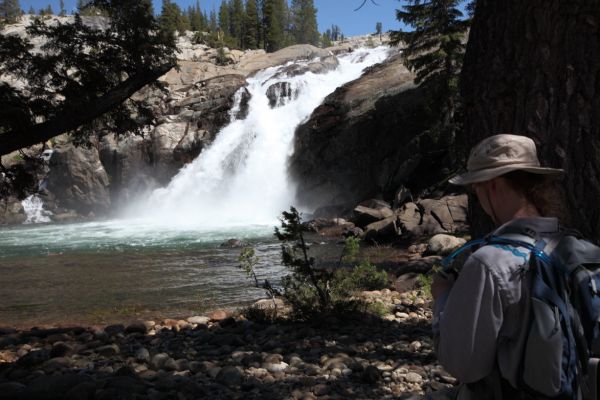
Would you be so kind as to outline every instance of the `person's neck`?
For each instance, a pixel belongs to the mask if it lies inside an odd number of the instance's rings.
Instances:
[[[541,216],[538,209],[532,204],[528,202],[525,202],[514,208],[509,210],[501,216],[499,216],[501,224],[503,224],[511,220],[521,218],[532,218]]]

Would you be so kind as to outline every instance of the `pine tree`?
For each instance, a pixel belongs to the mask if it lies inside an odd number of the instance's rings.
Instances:
[[[230,13],[230,9],[229,5],[227,1],[223,1],[220,6],[219,11],[219,29],[226,35],[230,35],[231,23]]]
[[[378,35],[379,35],[381,41],[382,31],[382,23],[377,21],[375,29],[375,34]]]
[[[173,34],[177,31],[182,34],[189,29],[189,22],[187,18],[183,15],[179,6],[175,3],[169,0],[163,0],[162,5],[162,9],[161,14],[159,17],[159,23],[161,28],[163,32],[167,32]]]
[[[46,8],[45,13],[47,15],[54,15],[54,12],[52,8],[51,4],[48,4]]]
[[[0,0],[0,23],[12,24],[18,22],[22,13],[21,14],[21,9],[20,5],[19,0]]]
[[[28,9],[28,14],[33,15],[37,14],[36,13],[35,8],[34,10],[33,6],[30,6],[29,11]]]
[[[331,33],[329,29],[321,35],[321,47],[325,47],[324,48],[332,46],[331,37]]]
[[[449,131],[449,135],[454,136],[453,122],[458,92],[458,81],[465,49],[464,41],[470,21],[462,19],[463,15],[458,8],[460,0],[437,0],[433,1],[407,0],[408,4],[403,6],[403,10],[397,10],[397,19],[415,30],[409,31],[398,31],[392,32],[392,44],[404,43],[403,55],[407,66],[416,73],[415,83],[420,84],[429,95],[432,111],[440,116],[440,129]]]
[[[273,52],[278,50],[285,46],[286,41],[285,38],[286,19],[284,4],[285,0],[264,0],[263,7],[263,15],[264,47],[267,52]]]
[[[82,16],[87,16],[108,15],[105,11],[98,7],[92,4],[92,0],[77,0],[77,13]]]
[[[292,0],[291,6],[292,22],[292,34],[296,43],[319,45],[320,35],[318,31],[316,16],[317,10],[314,6],[313,0]]]
[[[244,47],[248,49],[256,49],[259,44],[259,34],[260,24],[257,4],[256,0],[247,0],[246,5],[245,15],[244,32]]]
[[[211,9],[209,20],[209,31],[215,33],[213,32],[217,32],[219,28],[218,29],[217,15],[216,11],[213,9],[212,11]]]
[[[65,16],[66,14],[66,12],[64,4],[64,0],[60,0],[59,4],[60,10],[59,16]]]
[[[243,45],[244,32],[243,28],[245,19],[244,10],[244,6],[242,0],[231,0],[231,12],[230,16],[231,26],[231,34],[236,41],[237,47],[241,48]]]
[[[195,5],[193,7],[189,6],[187,14],[190,24],[190,29],[193,31],[201,31],[205,29],[206,22],[202,13],[200,6],[199,1],[197,0]]]

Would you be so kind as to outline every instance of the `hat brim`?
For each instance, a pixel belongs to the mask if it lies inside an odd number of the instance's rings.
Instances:
[[[495,178],[510,172],[518,170],[541,175],[554,175],[554,176],[562,174],[565,170],[561,169],[538,167],[527,167],[515,165],[508,165],[500,167],[487,169],[478,171],[468,172],[456,176],[449,179],[449,183],[456,185],[467,185],[475,183],[482,182]]]

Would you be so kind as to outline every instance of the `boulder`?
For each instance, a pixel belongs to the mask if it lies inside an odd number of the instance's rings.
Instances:
[[[448,196],[437,199],[426,199],[419,201],[419,204],[422,208],[424,213],[433,217],[446,232],[462,232],[468,230],[467,220],[468,198],[466,194],[463,195],[453,196]]]
[[[109,177],[100,160],[98,151],[95,147],[88,148],[66,145],[55,148],[49,163],[50,168],[49,172],[47,189],[56,199],[58,206],[75,210],[81,214],[86,215],[92,212],[96,215],[103,215],[109,210],[111,203],[109,188]]]
[[[359,205],[353,210],[354,216],[352,220],[355,225],[362,228],[366,228],[370,224],[394,216],[394,212],[389,208],[384,208],[376,209],[363,206]]]
[[[318,48],[314,46],[306,44],[301,44],[287,47],[276,52],[267,54],[263,52],[246,53],[241,59],[237,67],[237,69],[246,73],[251,74],[262,69],[285,64],[291,61],[302,60],[307,60],[322,59],[326,60],[334,56],[332,53],[326,50]]]
[[[0,199],[0,225],[5,224],[11,225],[14,224],[20,224],[24,222],[27,218],[23,207],[20,201],[14,197],[10,197],[5,199]]]
[[[280,82],[270,85],[266,92],[266,95],[269,100],[269,104],[271,108],[279,107],[284,105],[291,100],[297,98],[299,93],[299,88],[293,88],[291,82]]]
[[[429,254],[444,255],[448,255],[453,251],[466,243],[465,239],[449,235],[443,234],[437,234],[430,239],[428,243],[426,252]]]
[[[366,70],[361,77],[338,88],[315,109],[309,119],[298,127],[294,139],[294,152],[290,160],[290,173],[298,184],[298,201],[307,206],[315,208],[322,205],[339,203],[339,198],[351,202],[356,202],[379,193],[385,198],[393,198],[398,187],[418,177],[420,188],[440,181],[438,168],[429,167],[443,154],[433,151],[431,144],[421,138],[429,122],[426,113],[423,94],[414,84],[414,76],[404,65],[399,53],[384,62]],[[426,158],[422,154],[436,154],[435,158]]]
[[[398,218],[394,215],[380,221],[374,222],[370,224],[365,227],[364,240],[367,241],[373,241],[378,243],[391,241],[397,238],[399,231],[396,222]]]

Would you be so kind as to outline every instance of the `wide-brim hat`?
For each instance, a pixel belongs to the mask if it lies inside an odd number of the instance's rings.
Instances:
[[[535,143],[531,138],[523,136],[510,134],[499,134],[485,139],[475,146],[470,153],[467,165],[467,172],[453,177],[448,182],[457,185],[467,185],[489,180],[513,171],[524,171],[529,173],[545,175],[558,175],[564,173],[562,169],[541,167],[537,154]]]

